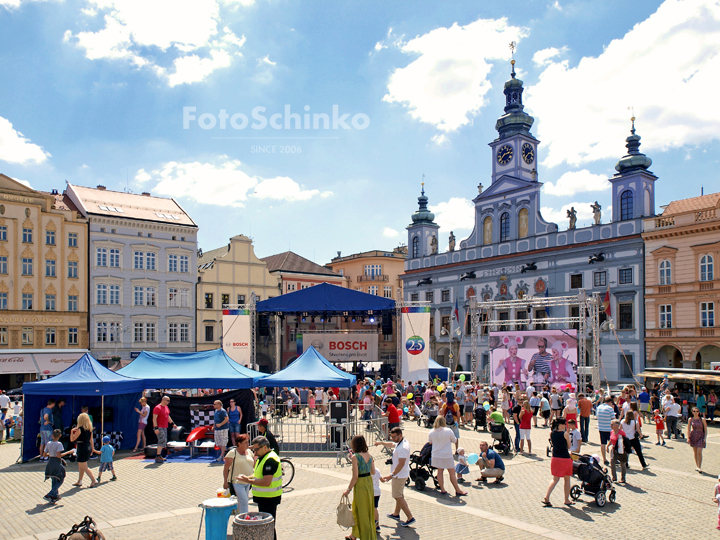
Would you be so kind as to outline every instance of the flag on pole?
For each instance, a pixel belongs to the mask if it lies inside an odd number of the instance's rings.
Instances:
[[[456,296],[455,308],[454,309],[454,313],[456,321],[457,322],[459,323],[459,313],[458,300]]]
[[[546,305],[545,308],[545,313],[546,317],[548,317],[550,316],[549,311],[550,309],[548,305]],[[549,291],[546,287],[544,297],[547,298],[549,297]]]
[[[605,312],[608,318],[611,318],[611,314],[610,299],[609,285],[608,285],[605,297],[602,304]]]

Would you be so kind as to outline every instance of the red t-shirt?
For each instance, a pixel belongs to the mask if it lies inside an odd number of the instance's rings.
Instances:
[[[158,404],[153,410],[153,415],[157,415],[157,427],[162,428],[167,428],[168,426],[169,415],[170,415],[169,407]]]
[[[664,422],[661,416],[655,416],[654,420],[655,420],[656,431],[663,431],[664,429]]]
[[[520,429],[531,429],[532,412],[527,410],[523,409],[524,413],[524,415],[521,410],[522,417],[520,419]]]
[[[339,388],[331,388],[336,398],[340,397],[339,396]]]
[[[394,405],[390,404],[387,407],[388,422],[391,423],[400,423],[400,414],[398,410]]]

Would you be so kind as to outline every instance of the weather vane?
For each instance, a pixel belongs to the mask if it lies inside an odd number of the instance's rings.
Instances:
[[[511,74],[511,76],[514,80],[515,76],[514,66],[515,64],[514,55],[514,51],[516,48],[516,42],[512,41],[511,41],[509,45],[509,47],[511,51],[511,58],[512,56],[511,63],[512,69]]]
[[[632,123],[631,133],[633,134],[635,133],[635,129],[634,122],[636,119],[634,111],[634,106],[629,106],[627,109],[631,111],[632,111],[631,121]]]

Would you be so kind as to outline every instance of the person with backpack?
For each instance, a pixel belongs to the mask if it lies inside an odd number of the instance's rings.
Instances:
[[[444,418],[447,426],[454,434],[456,438],[454,442],[455,446],[455,453],[457,453],[460,435],[459,433],[460,409],[458,405],[455,401],[455,397],[453,392],[446,392],[446,402],[442,405],[439,416]]]

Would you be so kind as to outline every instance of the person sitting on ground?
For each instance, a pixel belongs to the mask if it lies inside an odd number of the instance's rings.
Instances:
[[[494,450],[490,446],[485,440],[480,443],[480,453],[478,461],[481,476],[475,480],[483,483],[487,482],[487,478],[495,478],[494,484],[500,484],[504,478],[505,470],[505,465],[499,454]]]

